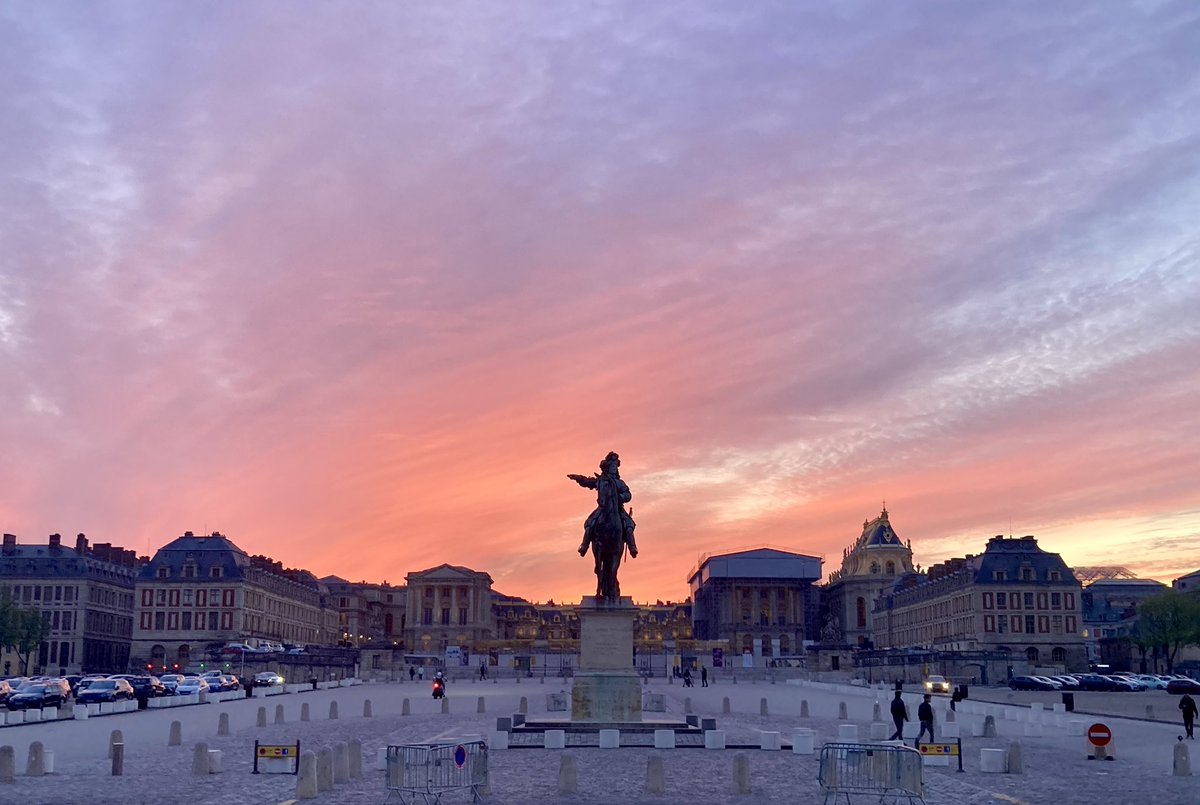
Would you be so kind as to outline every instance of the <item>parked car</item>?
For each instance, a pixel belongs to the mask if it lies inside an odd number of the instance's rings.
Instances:
[[[226,654],[239,655],[245,653],[256,653],[256,649],[246,644],[234,642],[226,645],[221,651],[222,654]]]
[[[4,702],[9,710],[39,709],[45,707],[61,707],[69,697],[69,688],[64,684],[57,684],[50,682],[39,682],[26,685],[9,695]]]
[[[201,677],[207,681],[211,691],[223,691],[227,690],[226,682],[222,671],[206,671]]]
[[[1168,683],[1166,690],[1171,694],[1200,694],[1200,682],[1190,679],[1175,679]]]
[[[1079,681],[1075,676],[1067,675],[1056,675],[1049,678],[1060,683],[1064,690],[1080,690],[1080,685]]]
[[[176,684],[175,695],[181,696],[194,694],[203,692],[206,693],[210,690],[210,686],[206,680],[198,676],[186,676]]]
[[[119,675],[119,678],[129,682],[136,696],[141,697],[152,698],[169,695],[165,687],[159,678],[152,675]]]
[[[1088,674],[1080,676],[1080,689],[1086,691],[1111,691],[1122,690],[1117,681],[1111,677],[1098,674]]]
[[[284,678],[277,673],[268,671],[256,674],[254,678],[254,687],[267,686],[276,686],[284,684]]]
[[[940,675],[931,675],[924,681],[924,688],[927,693],[949,693],[951,689],[951,683]]]
[[[1148,689],[1160,689],[1165,690],[1168,683],[1155,675],[1147,674],[1136,676],[1136,678]]]
[[[0,681],[0,702],[4,702],[13,690],[13,689],[7,681]]]
[[[1145,691],[1148,687],[1135,676],[1130,674],[1115,674],[1111,675],[1120,682],[1128,684],[1133,691]]]
[[[1033,677],[1049,686],[1049,689],[1054,690],[1061,690],[1063,687],[1063,683],[1046,676],[1039,675],[1034,677]]]
[[[1017,690],[1048,690],[1053,691],[1061,688],[1061,685],[1056,685],[1040,677],[1030,676],[1015,676],[1009,682],[1010,689]]]
[[[231,674],[223,674],[224,686],[225,690],[235,691],[240,689],[241,685],[239,678],[235,675]]]
[[[100,680],[94,680],[86,689],[82,690],[77,698],[78,703],[89,703],[112,702],[133,699],[136,695],[133,687],[128,680],[121,678],[111,678]]]
[[[184,675],[178,674],[165,674],[158,678],[166,691],[165,695],[174,695],[175,693],[177,684],[184,679]]]

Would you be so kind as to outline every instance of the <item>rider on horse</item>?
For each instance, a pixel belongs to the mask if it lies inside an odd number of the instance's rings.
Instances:
[[[579,549],[580,556],[586,555],[588,548],[592,547],[601,588],[606,583],[602,576],[602,564],[609,551],[616,554],[614,565],[619,561],[620,552],[627,546],[631,557],[636,557],[638,553],[634,537],[635,524],[630,513],[623,505],[631,500],[631,494],[627,485],[619,476],[620,457],[614,452],[610,452],[600,464],[600,472],[592,477],[572,474],[567,476],[583,487],[597,489],[597,506],[585,522],[583,541]],[[606,545],[605,536],[615,533],[620,535],[620,541],[611,546]],[[615,587],[616,581],[613,577],[612,582]]]

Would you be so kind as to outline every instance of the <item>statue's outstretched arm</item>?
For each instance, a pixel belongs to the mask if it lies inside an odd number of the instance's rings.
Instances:
[[[576,474],[568,474],[568,478],[575,481],[577,483],[582,487],[595,489],[597,484],[597,476],[587,476]]]

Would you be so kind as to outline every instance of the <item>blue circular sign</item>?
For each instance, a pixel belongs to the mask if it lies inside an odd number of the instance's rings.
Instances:
[[[453,757],[455,763],[458,768],[462,768],[466,762],[467,752],[465,746],[460,744],[456,746]]]

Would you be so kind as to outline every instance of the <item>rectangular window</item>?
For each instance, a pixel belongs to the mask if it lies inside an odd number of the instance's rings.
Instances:
[[[199,589],[196,593],[196,607],[207,607],[207,590],[203,589]]]
[[[177,589],[172,589],[169,593],[169,605],[173,607],[178,607],[180,599],[180,591]]]
[[[1055,592],[1050,594],[1051,609],[1062,609],[1062,593]]]
[[[140,628],[144,630],[149,630],[151,627],[151,623],[152,613],[148,612],[142,612],[140,615]]]
[[[984,592],[982,595],[982,609],[989,610],[993,608],[993,594],[989,592]]]
[[[459,625],[467,625],[467,609],[461,608],[459,611]]]
[[[74,622],[74,612],[68,611],[63,613],[62,620],[62,629],[65,631],[69,631],[73,628]]]
[[[1024,631],[1032,635],[1035,631],[1035,616],[1031,615],[1027,615],[1025,616]]]
[[[1065,621],[1065,629],[1068,634],[1074,634],[1076,631],[1076,616],[1066,616]]]
[[[41,587],[34,586],[33,591],[33,600],[37,601],[41,601]]]
[[[1010,609],[1014,610],[1018,610],[1021,608],[1020,603],[1020,595],[1014,592],[1009,594],[1009,599]]]
[[[214,566],[210,568],[210,578],[222,578],[222,568],[219,566]]]
[[[214,610],[208,613],[208,629],[215,632],[218,628],[219,617],[220,613]]]
[[[423,621],[422,621],[424,625],[432,625],[432,607],[425,607],[423,611]]]
[[[1065,608],[1069,610],[1074,610],[1076,605],[1075,604],[1075,597],[1074,593],[1065,593]]]
[[[446,625],[450,625],[450,609],[447,607],[443,607],[441,610],[441,624]]]
[[[141,592],[141,606],[146,607],[151,606],[153,602],[153,591],[150,589],[143,589]]]
[[[162,631],[165,627],[165,612],[159,611],[154,613],[154,629],[157,631]]]
[[[192,589],[185,589],[182,593],[182,604],[185,606],[193,606],[194,592]]]
[[[55,586],[54,597],[54,601],[62,601],[62,586]]]
[[[998,593],[996,600],[996,608],[1002,610],[1007,608],[1007,595],[1004,593]]]
[[[1047,593],[1042,592],[1037,594],[1037,608],[1040,610],[1045,610],[1049,609],[1048,597]]]
[[[1043,615],[1038,615],[1038,633],[1049,633],[1049,616]]]
[[[997,625],[997,631],[1002,634],[1007,632],[1008,616],[1002,615],[998,616]]]
[[[1063,634],[1063,615],[1053,615],[1051,618],[1052,633],[1057,634]]]
[[[197,569],[195,565],[188,564],[184,566],[183,571],[183,578],[195,578],[197,575]]]
[[[179,612],[168,612],[168,630],[178,630],[179,626]]]
[[[1049,581],[1061,581],[1061,575],[1060,571],[1049,571]]]
[[[186,631],[191,631],[192,627],[192,619],[193,613],[190,611],[184,611],[181,615],[181,630]]]
[[[1021,568],[1020,573],[1021,580],[1026,581],[1034,581],[1034,574],[1032,568]]]
[[[158,589],[156,596],[156,606],[165,606],[167,601],[167,593],[166,589]]]
[[[68,586],[64,588],[64,600],[68,602],[72,602],[74,600],[76,587],[72,586]]]
[[[222,594],[222,606],[227,607],[233,607],[235,602],[234,597],[235,595],[235,591],[231,589],[225,589]]]
[[[996,570],[993,575],[994,581],[1006,581],[1006,572],[1002,570]]]
[[[1034,594],[1031,592],[1027,592],[1023,594],[1023,609],[1030,610],[1034,609]]]
[[[60,625],[60,612],[56,610],[52,615],[51,628],[55,630],[59,629]]]

